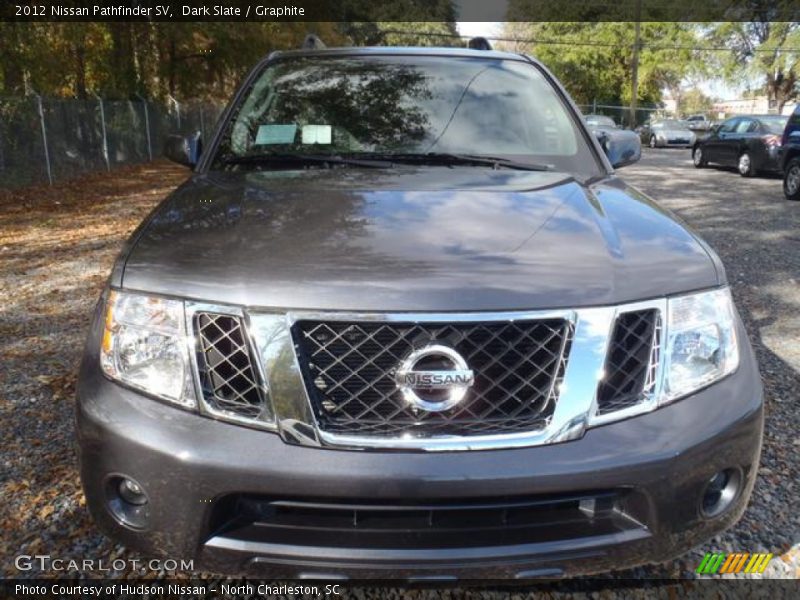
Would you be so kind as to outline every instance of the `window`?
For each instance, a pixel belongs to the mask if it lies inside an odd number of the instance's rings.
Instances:
[[[310,154],[383,155],[397,153],[464,153],[502,157],[552,165],[557,170],[595,174],[598,165],[577,124],[551,84],[536,67],[523,61],[461,57],[356,55],[350,56],[285,58],[267,66],[247,92],[228,125],[214,159],[214,167],[225,165],[225,159],[283,153]]]
[[[730,133],[734,131],[737,125],[740,120],[739,118],[733,118],[735,119],[730,119],[724,122],[720,127],[719,132],[722,133]]]
[[[789,118],[786,116],[776,115],[774,116],[763,117],[759,119],[765,132],[772,134],[782,134],[785,128]],[[755,132],[758,129],[754,129]]]

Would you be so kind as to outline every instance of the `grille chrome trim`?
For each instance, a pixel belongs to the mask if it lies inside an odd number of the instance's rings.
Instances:
[[[282,372],[280,379],[286,387],[282,390],[275,389],[279,378],[272,377],[270,389],[279,429],[285,441],[305,445],[318,445],[350,449],[437,451],[456,451],[524,447],[554,443],[582,437],[589,421],[599,376],[602,370],[609,333],[616,310],[613,306],[575,310],[557,310],[484,313],[397,313],[295,312],[279,315],[254,311],[249,315],[257,345],[267,372],[271,371],[269,365],[275,365],[278,353],[287,352],[292,342],[290,332],[293,325],[300,320],[340,320],[378,322],[449,322],[504,321],[522,319],[566,319],[573,327],[572,347],[563,378],[561,394],[549,424],[541,430],[498,434],[485,434],[466,437],[452,435],[385,437],[340,434],[319,430],[295,354],[292,347],[293,361],[287,372]],[[296,402],[301,397],[305,402]]]
[[[263,367],[262,361],[255,345],[247,313],[241,307],[185,301],[185,314],[186,330],[189,334],[189,354],[198,405],[202,414],[222,420],[273,431],[276,430],[269,386]],[[264,400],[265,408],[262,412],[261,419],[248,418],[229,410],[220,409],[206,399],[201,378],[201,366],[198,361],[197,345],[199,341],[195,325],[196,318],[201,313],[207,313],[238,318],[242,328],[247,350],[251,358],[251,365],[259,384],[259,392]]]
[[[198,344],[197,351],[200,375],[206,401],[220,410],[228,411],[257,420],[261,419],[265,411],[269,410],[261,381],[254,367],[246,336],[242,318],[210,312],[195,312],[194,329]]]
[[[493,320],[479,319],[438,323],[418,319],[394,323],[357,320],[321,320],[299,319],[292,331],[306,384],[321,429],[343,435],[403,437],[406,433],[420,438],[441,435],[472,436],[537,430],[546,426],[557,403],[558,389],[566,362],[565,352],[572,340],[573,314],[551,319],[528,318]],[[394,377],[407,357],[438,344],[455,353],[464,362],[464,368],[474,369],[474,384],[461,402],[445,410],[419,408],[419,404],[410,401]]]
[[[651,349],[650,364],[641,400],[637,403],[619,410],[602,414],[598,414],[596,393],[593,400],[589,427],[596,426],[649,412],[658,408],[658,400],[661,395],[664,381],[661,375],[664,371],[666,359],[666,354],[663,349],[667,336],[666,326],[667,306],[667,298],[641,302],[618,306],[616,310],[617,315],[627,312],[633,312],[651,309],[657,310],[656,337],[657,342]]]
[[[620,312],[653,308],[658,310],[662,318],[661,340],[667,339],[663,324],[666,313],[666,298],[624,305],[567,310],[449,313],[371,313],[307,311],[275,312],[186,301],[187,327],[191,327],[195,312],[205,311],[238,316],[242,318],[258,373],[273,408],[275,422],[259,422],[214,410],[205,403],[202,395],[195,352],[190,353],[201,412],[209,416],[247,426],[277,431],[285,442],[310,447],[325,447],[352,450],[387,450],[431,452],[517,448],[551,444],[580,438],[589,427],[651,411],[657,407],[665,358],[662,351],[658,357],[652,390],[642,402],[629,408],[604,415],[597,415],[596,392],[605,362],[607,348],[616,316]],[[468,436],[392,437],[346,435],[321,431],[317,424],[295,351],[291,331],[297,320],[344,320],[374,322],[400,322],[414,320],[421,322],[499,321],[521,319],[547,319],[566,318],[573,324],[572,346],[564,374],[560,396],[550,423],[539,431]]]
[[[607,378],[599,384],[597,401],[598,405],[598,414],[612,413],[637,404],[653,391],[660,349],[661,325],[661,318],[657,310],[653,309],[618,312],[612,332],[605,365]]]

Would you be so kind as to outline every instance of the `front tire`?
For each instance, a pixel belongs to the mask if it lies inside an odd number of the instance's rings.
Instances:
[[[753,166],[751,157],[748,152],[744,152],[740,155],[737,168],[739,172],[742,177],[751,177],[755,175],[755,170]]]
[[[800,201],[800,157],[795,157],[787,164],[784,175],[783,184],[783,189],[785,197],[789,200]]]
[[[702,168],[708,165],[704,155],[701,147],[695,147],[692,154],[693,162],[695,168]]]

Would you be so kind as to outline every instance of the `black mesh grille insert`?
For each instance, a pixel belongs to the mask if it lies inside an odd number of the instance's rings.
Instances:
[[[322,429],[334,432],[385,435],[410,433],[465,435],[503,433],[543,428],[552,416],[572,337],[572,323],[561,319],[464,323],[389,323],[321,321],[299,321],[292,329],[297,353],[315,413]],[[464,399],[453,408],[438,413],[413,409],[404,399],[394,379],[395,370],[410,352],[432,343],[443,344],[454,349],[465,359],[475,378]]]
[[[660,348],[660,321],[658,311],[653,309],[621,313],[617,318],[607,354],[605,368],[605,378],[599,383],[597,395],[598,414],[604,414],[632,406],[643,400],[645,394],[651,391],[655,383],[655,372],[657,367]]]
[[[502,546],[584,538],[618,533],[643,528],[642,524],[633,517],[626,493],[614,490],[601,490],[550,495],[492,498],[431,500],[415,502],[411,500],[382,500],[371,498],[341,500],[325,498],[271,498],[246,494],[225,497],[214,505],[210,526],[215,534],[226,539],[297,546],[369,549],[433,549]]]
[[[265,409],[265,396],[255,373],[240,317],[213,313],[201,312],[195,315],[194,321],[197,343],[197,361],[200,381],[204,398],[209,405],[216,409],[231,412],[242,417],[259,418]]]

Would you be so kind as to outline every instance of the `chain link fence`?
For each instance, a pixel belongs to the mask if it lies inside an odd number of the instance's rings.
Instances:
[[[607,116],[613,119],[617,125],[626,128],[630,128],[630,106],[609,105],[593,103],[595,104],[583,105],[578,106],[584,115],[594,114]],[[636,112],[636,124],[641,125],[652,118],[662,118],[673,117],[675,113],[663,108],[637,107]]]
[[[166,137],[173,133],[188,134],[200,130],[205,140],[213,132],[223,106],[199,101],[182,103],[173,99],[165,106],[144,99],[124,101],[96,98],[87,100],[29,97],[0,97],[0,188],[6,188],[60,181],[82,174],[113,169],[121,165],[141,163],[161,156]]]

